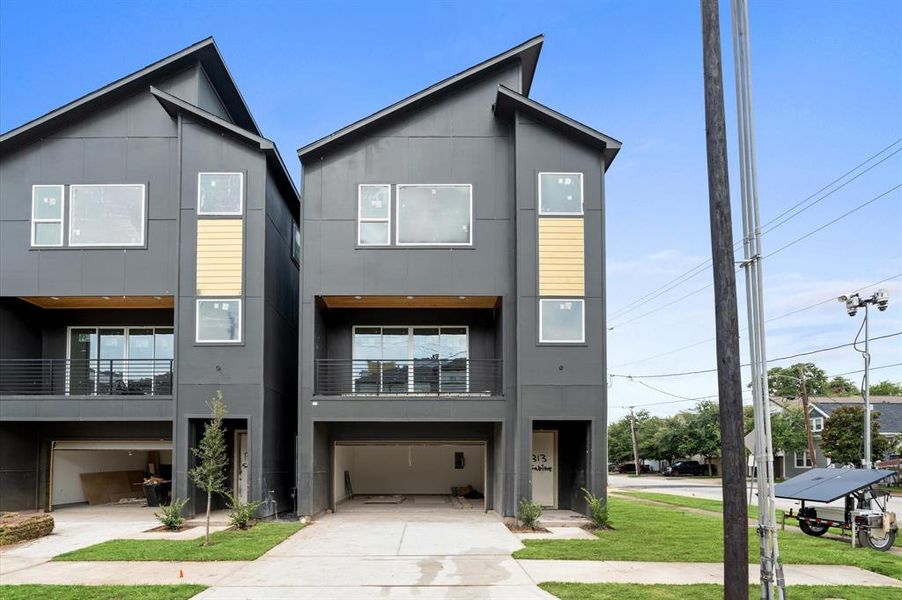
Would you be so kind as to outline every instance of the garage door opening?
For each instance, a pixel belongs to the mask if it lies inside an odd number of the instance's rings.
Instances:
[[[54,441],[51,448],[50,465],[50,480],[48,506],[55,508],[86,503],[91,505],[114,504],[142,504],[147,500],[143,484],[146,478],[155,477],[160,481],[160,485],[155,487],[155,492],[165,495],[171,487],[172,471],[172,442],[168,440],[135,441],[123,440],[99,440],[95,441]],[[168,504],[168,498],[158,498]]]
[[[362,504],[441,507],[486,509],[487,472],[486,467],[486,444],[482,442],[336,442],[334,446],[333,487],[333,511]]]

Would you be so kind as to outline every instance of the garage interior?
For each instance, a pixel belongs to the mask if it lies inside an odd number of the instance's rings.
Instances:
[[[161,484],[157,489],[164,495],[171,488],[172,470],[172,442],[164,440],[137,441],[125,440],[89,440],[67,441],[52,441],[51,449],[49,505],[54,508],[86,503],[91,505],[114,504],[142,504],[147,500],[144,485],[146,479],[153,478]]]
[[[438,500],[446,496],[453,507],[485,509],[486,469],[486,444],[481,442],[402,442],[360,442],[336,443],[334,448],[333,491],[335,509],[340,510],[342,503],[354,498],[362,499],[364,503],[393,504],[409,501],[414,504],[425,502],[423,496],[431,496]],[[453,501],[452,496],[463,499]]]

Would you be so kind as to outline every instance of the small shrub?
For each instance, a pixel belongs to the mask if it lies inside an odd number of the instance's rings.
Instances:
[[[166,506],[160,506],[160,513],[154,513],[154,516],[166,527],[171,530],[176,530],[180,529],[184,522],[184,518],[181,512],[183,508],[188,502],[187,498],[183,500],[175,496],[171,501],[170,505]]]
[[[590,516],[596,528],[609,528],[610,524],[606,499],[599,498],[585,488],[581,488],[590,510]]]
[[[520,515],[520,520],[523,526],[529,528],[537,528],[537,522],[543,511],[541,505],[530,501],[525,498],[522,498],[519,503]]]
[[[256,511],[263,503],[262,501],[241,502],[232,493],[226,493],[227,503],[229,510],[229,521],[232,526],[238,529],[245,530],[254,519],[254,515]]]

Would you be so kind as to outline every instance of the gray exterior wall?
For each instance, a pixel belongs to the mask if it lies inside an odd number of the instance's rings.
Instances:
[[[520,91],[520,64],[509,64],[493,69],[414,110],[386,117],[381,124],[320,155],[303,156],[304,267],[301,300],[299,440],[298,461],[299,513],[315,514],[328,506],[329,472],[329,432],[349,422],[390,424],[431,423],[460,426],[460,433],[485,429],[492,446],[491,508],[505,515],[515,515],[518,498],[531,496],[531,434],[534,422],[546,420],[583,422],[590,430],[587,441],[591,454],[586,484],[601,496],[605,493],[606,474],[603,263],[603,166],[601,153],[523,119],[497,118],[492,109],[499,83]],[[447,324],[458,319],[471,325],[470,352],[503,359],[503,396],[469,399],[387,397],[363,400],[314,395],[315,360],[321,357],[350,358],[350,326],[357,324]],[[539,170],[582,171],[585,177],[587,261],[586,345],[546,347],[537,345],[536,177]],[[460,248],[363,248],[356,246],[357,186],[363,183],[469,183],[473,185],[473,247]],[[462,310],[328,310],[316,305],[318,295],[456,295],[501,297],[491,322]]]
[[[175,325],[176,360],[172,398],[0,398],[0,415],[5,423],[15,420],[65,421],[73,418],[97,421],[162,420],[174,441],[174,493],[185,498],[189,493],[190,421],[210,414],[205,402],[221,389],[231,417],[247,424],[250,453],[250,497],[264,499],[271,489],[284,509],[293,484],[294,456],[298,269],[290,259],[290,223],[297,218],[296,200],[280,194],[263,150],[243,139],[211,129],[209,125],[169,115],[146,86],[131,95],[69,122],[47,137],[0,157],[0,325],[0,358],[65,358],[65,328],[69,325]],[[213,346],[195,344],[195,301],[197,177],[200,171],[236,171],[244,173],[244,251],[242,344]],[[30,248],[31,185],[75,183],[145,183],[147,192],[146,247],[122,249]],[[174,296],[176,308],[163,311],[104,310],[64,311],[37,310],[16,299],[21,296],[136,296]],[[175,75],[153,82],[154,86],[230,121],[229,113],[199,63]],[[42,316],[39,328],[29,321],[34,314]]]

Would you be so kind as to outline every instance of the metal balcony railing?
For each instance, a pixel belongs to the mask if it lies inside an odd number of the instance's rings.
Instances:
[[[315,395],[389,396],[470,395],[501,395],[502,360],[498,359],[430,359],[396,360],[319,359],[315,361]]]
[[[0,395],[97,396],[167,396],[172,394],[173,359],[1,359],[0,364]]]

